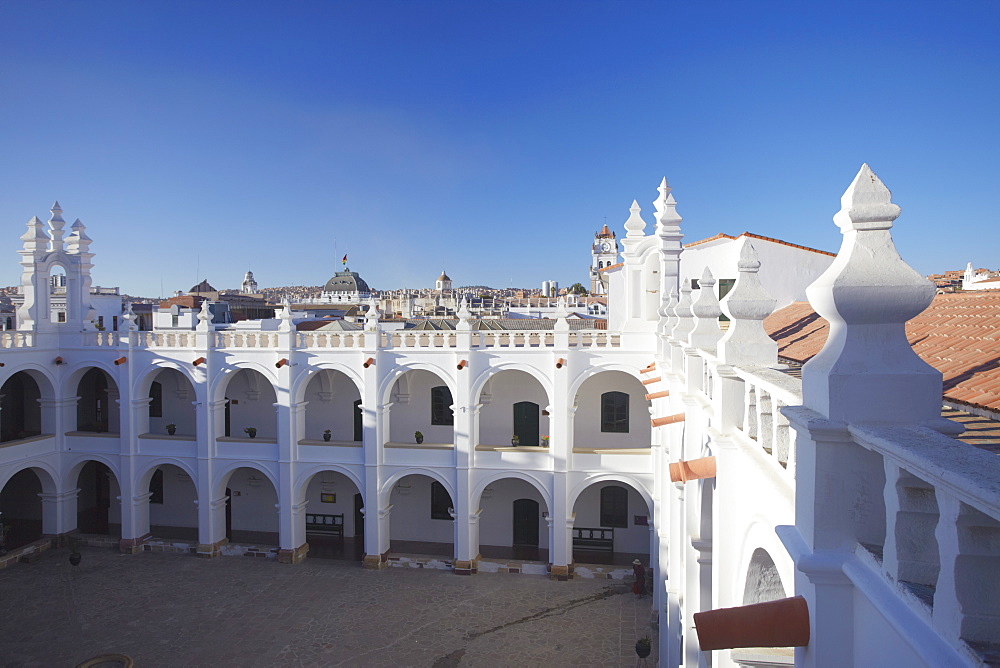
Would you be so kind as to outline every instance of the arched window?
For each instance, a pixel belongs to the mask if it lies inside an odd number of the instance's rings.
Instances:
[[[444,486],[437,481],[433,481],[431,485],[431,519],[450,520],[454,519],[449,512],[453,505],[450,495]]]
[[[443,425],[450,426],[454,424],[454,413],[451,407],[453,402],[450,390],[447,386],[432,387],[431,394],[431,425]]]
[[[601,432],[624,433],[629,433],[629,396],[625,392],[612,391],[601,394]]]
[[[601,489],[600,520],[601,527],[622,528],[628,528],[628,492],[624,487],[616,486],[608,486]]]

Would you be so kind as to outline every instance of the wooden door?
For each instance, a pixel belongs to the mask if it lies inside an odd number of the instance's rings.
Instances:
[[[517,402],[513,406],[513,434],[519,438],[519,444],[522,446],[539,446],[539,406],[532,402]]]
[[[364,504],[362,495],[359,493],[354,494],[354,533],[355,537],[364,537],[364,516],[363,512]]]
[[[513,546],[532,546],[537,547],[539,543],[539,502],[529,499],[518,499],[513,502]]]

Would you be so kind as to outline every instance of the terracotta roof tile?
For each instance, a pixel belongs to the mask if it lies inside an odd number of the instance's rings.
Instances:
[[[996,343],[1000,338],[1000,294],[987,292],[967,292],[937,295],[929,308],[906,324],[906,332],[914,351],[943,374],[944,398],[1000,411],[1000,347]],[[822,349],[827,337],[828,323],[817,315],[807,302],[796,302],[774,313],[765,320],[764,325],[770,336],[778,342],[780,357],[802,363],[813,357]]]
[[[829,256],[836,256],[836,253],[820,250],[788,242],[778,239],[755,234],[749,232],[745,232],[739,235],[734,236],[723,233],[720,233],[708,238],[692,242],[684,245],[686,249],[701,244],[710,242],[719,239],[727,239],[734,240],[743,237],[747,237],[755,239],[763,240],[791,247],[805,250]]]

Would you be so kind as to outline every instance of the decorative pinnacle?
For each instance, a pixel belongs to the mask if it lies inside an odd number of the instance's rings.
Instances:
[[[894,220],[900,215],[901,208],[891,202],[891,193],[865,162],[841,199],[842,209],[832,218],[844,233],[849,230],[865,230],[890,229]]]
[[[636,200],[633,200],[630,210],[630,215],[624,225],[627,231],[627,238],[643,237],[643,231],[646,225],[640,214],[641,210]]]
[[[758,272],[761,265],[756,252],[749,240],[748,240],[741,246],[740,255],[738,263],[738,270],[741,272],[750,272],[754,273]]]
[[[54,214],[59,213],[61,214],[63,210],[62,210],[58,201],[55,201],[53,205],[50,210],[50,212]]]
[[[670,192],[672,190],[668,184],[666,177],[663,177],[661,183],[658,187],[659,196],[655,199],[653,203],[655,211],[655,217],[658,221],[664,210],[667,196]]]

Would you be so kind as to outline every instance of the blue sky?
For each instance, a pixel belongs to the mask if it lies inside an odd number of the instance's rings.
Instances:
[[[418,2],[67,2],[0,0],[0,220],[0,286],[19,283],[18,238],[33,214],[47,221],[50,202],[59,199],[68,223],[80,217],[94,240],[96,285],[117,285],[130,294],[158,297],[206,278],[218,288],[236,287],[249,267],[263,286],[324,283],[348,252],[350,265],[375,288],[430,287],[442,268],[459,284],[538,286],[544,280],[586,283],[591,235],[606,221],[621,234],[632,198],[638,200],[650,225],[655,188],[665,174],[674,188],[688,241],[745,230],[835,252],[841,237],[831,219],[842,193],[864,161],[880,175],[903,210],[893,232],[901,255],[921,273],[1000,264],[996,209],[1000,124],[1000,2],[948,3],[896,2]]]

